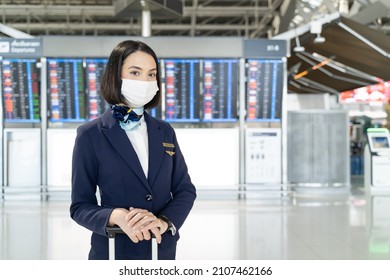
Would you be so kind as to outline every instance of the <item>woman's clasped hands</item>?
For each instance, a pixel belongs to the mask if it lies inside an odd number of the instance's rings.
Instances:
[[[166,231],[168,226],[167,223],[158,218],[151,212],[147,210],[143,209],[130,207],[129,211],[125,217],[127,223],[126,228],[122,228],[133,242],[137,243],[143,240],[150,240],[153,234],[156,238],[159,245],[162,239],[161,235]]]

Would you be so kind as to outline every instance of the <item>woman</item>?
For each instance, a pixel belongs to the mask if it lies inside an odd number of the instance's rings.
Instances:
[[[160,101],[160,83],[157,57],[150,47],[140,41],[125,41],[118,44],[110,55],[101,84],[101,94],[111,106],[101,117],[85,124],[78,128],[73,154],[72,167],[72,202],[70,208],[71,217],[79,224],[92,231],[89,259],[108,259],[108,238],[105,230],[106,226],[118,225],[125,233],[116,237],[116,259],[151,259],[151,232],[155,235],[159,244],[158,259],[175,259],[177,241],[179,237],[178,229],[182,226],[192,207],[196,196],[196,190],[190,179],[185,161],[178,145],[173,128],[167,123],[152,117],[144,110],[155,107]],[[97,185],[99,188],[100,200],[99,204],[96,195]]]

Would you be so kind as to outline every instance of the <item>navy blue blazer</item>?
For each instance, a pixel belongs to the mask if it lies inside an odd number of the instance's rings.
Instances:
[[[146,111],[144,115],[147,126],[149,146],[149,164],[148,179],[144,174],[136,153],[124,130],[120,127],[118,121],[112,117],[111,111],[107,110],[101,117],[84,124],[78,128],[73,152],[72,167],[72,187],[70,213],[72,219],[82,226],[92,231],[89,259],[108,259],[108,240],[105,228],[108,223],[109,217],[114,208],[126,208],[133,207],[147,209],[156,215],[163,215],[169,218],[179,231],[192,207],[196,196],[196,190],[191,181],[184,158],[177,142],[174,130],[167,122],[153,118]],[[134,244],[125,234],[116,237],[116,259],[151,259],[151,241],[142,241]],[[179,236],[179,232],[173,237],[169,231],[162,235],[162,242],[159,246],[159,259],[175,259],[176,245]],[[97,185],[100,192],[100,203],[96,198]]]

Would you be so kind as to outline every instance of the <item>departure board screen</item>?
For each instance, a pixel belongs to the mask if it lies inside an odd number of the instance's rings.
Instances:
[[[2,81],[2,88],[4,107],[4,118],[5,122],[40,122],[40,102],[39,79],[39,72],[37,66],[37,59],[5,59],[1,61]]]
[[[247,121],[257,121],[276,122],[280,122],[281,118],[282,110],[283,78],[283,60],[248,60],[247,77],[248,77],[247,86],[246,102],[247,112]]]
[[[196,59],[165,59],[163,63],[165,78],[165,120],[169,122],[200,122],[200,106],[199,102],[200,100],[199,96],[200,88],[200,61]]]
[[[86,78],[87,100],[87,111],[88,119],[92,120],[98,117],[103,114],[106,110],[110,108],[110,106],[104,99],[101,95],[100,92],[101,79],[104,73],[105,69],[108,59],[86,59]]]
[[[208,122],[229,122],[237,120],[237,107],[238,85],[238,78],[239,74],[238,69],[238,60],[234,59],[205,59],[203,62],[203,121]]]
[[[84,122],[86,119],[85,104],[86,106],[85,97],[85,87],[83,65],[83,59],[47,59],[48,83],[49,104],[50,112],[50,122]]]
[[[149,109],[148,108],[148,113],[152,116],[156,118],[161,119],[162,117],[162,111],[161,104],[157,105],[155,108]]]

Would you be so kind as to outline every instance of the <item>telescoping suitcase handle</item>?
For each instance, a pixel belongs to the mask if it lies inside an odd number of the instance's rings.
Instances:
[[[118,226],[106,226],[106,231],[108,235],[109,241],[109,259],[111,260],[115,260],[115,240],[116,234],[125,234],[122,229]],[[152,234],[152,240],[151,238],[152,246],[152,260],[158,260],[158,244],[156,238],[154,234]]]

